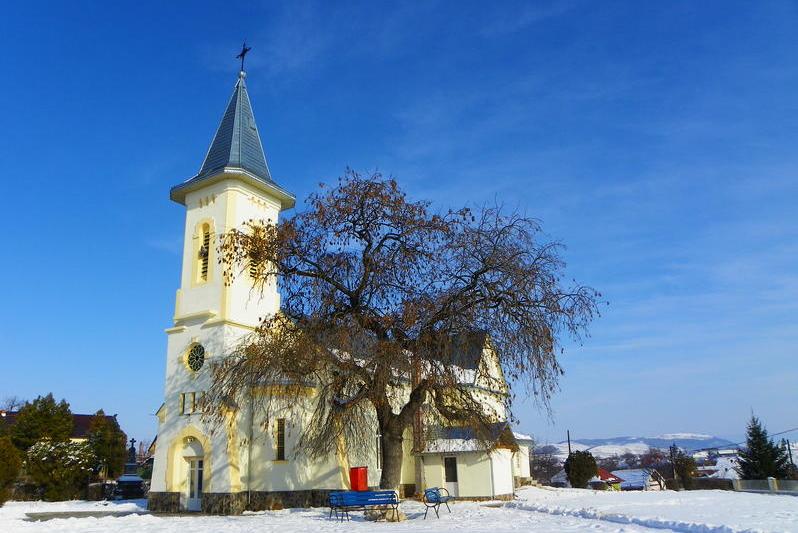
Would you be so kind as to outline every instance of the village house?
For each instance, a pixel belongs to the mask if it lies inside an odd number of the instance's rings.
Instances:
[[[213,426],[200,414],[201,399],[210,386],[209,364],[232,352],[235,346],[258,326],[262,318],[280,310],[280,296],[275,283],[253,297],[253,279],[245,274],[226,284],[217,261],[218,236],[252,219],[276,221],[283,211],[294,207],[295,197],[273,179],[267,164],[246,85],[246,73],[242,71],[198,174],[171,189],[170,198],[186,208],[181,280],[175,299],[174,323],[168,330],[164,400],[157,413],[159,423],[149,501],[149,510],[166,512],[189,511],[231,513],[275,507],[325,505],[328,492],[350,488],[349,467],[368,466],[368,485],[378,485],[381,465],[380,438],[375,427],[363,427],[364,435],[373,434],[371,449],[353,449],[345,442],[337,443],[337,451],[320,460],[309,458],[297,445],[301,429],[313,413],[315,393],[309,385],[300,404],[274,405],[268,414],[240,404],[222,427]],[[457,363],[462,372],[463,382],[498,417],[493,442],[479,441],[464,428],[427,427],[426,448],[414,454],[412,429],[405,433],[400,492],[403,497],[428,487],[441,486],[459,498],[511,498],[514,476],[529,476],[528,448],[518,445],[508,424],[504,404],[507,388],[501,368],[484,337],[480,343],[470,343]],[[479,376],[488,376],[486,383],[500,382],[502,386],[486,386]]]
[[[599,467],[596,475],[589,479],[587,483],[588,487],[594,489],[621,490],[621,485],[625,480],[604,469]],[[555,487],[566,488],[572,488],[564,468],[551,478],[551,485]]]

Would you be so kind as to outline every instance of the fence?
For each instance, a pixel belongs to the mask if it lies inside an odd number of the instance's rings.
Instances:
[[[773,478],[769,478],[764,480],[731,480],[735,491],[756,492],[766,492],[798,495],[798,480],[781,480]]]

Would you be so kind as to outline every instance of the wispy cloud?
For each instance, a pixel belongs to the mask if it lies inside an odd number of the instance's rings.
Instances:
[[[153,249],[171,254],[179,257],[182,253],[183,246],[182,237],[156,237],[145,240],[145,245]]]
[[[263,22],[253,34],[245,36],[249,45],[257,48],[258,52],[247,55],[247,69],[253,71],[261,71],[275,83],[279,83],[282,76],[296,74],[310,69],[329,48],[335,35],[324,27],[323,15],[317,2],[303,0],[292,2],[276,4],[269,10],[257,15]],[[214,41],[200,46],[200,55],[207,68],[216,71],[229,71],[237,47],[240,43]],[[250,27],[257,25],[250,23]]]
[[[517,32],[537,23],[556,17],[564,15],[576,6],[577,2],[564,0],[545,3],[536,2],[532,3],[522,3],[505,10],[492,10],[492,14],[479,32],[485,36],[493,36],[504,35]]]

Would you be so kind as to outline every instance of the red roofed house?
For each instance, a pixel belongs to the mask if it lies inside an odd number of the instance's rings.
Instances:
[[[606,483],[608,490],[620,490],[620,485],[624,480],[608,471],[602,468],[598,468],[598,474],[591,479],[588,484],[592,489],[594,484]]]

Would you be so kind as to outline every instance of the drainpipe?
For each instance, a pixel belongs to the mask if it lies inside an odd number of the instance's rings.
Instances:
[[[252,392],[250,390],[249,414],[250,418],[248,432],[248,449],[247,472],[247,510],[251,510],[251,467],[252,445],[254,421],[254,401]]]
[[[489,452],[488,456],[490,463],[490,471],[491,493],[491,498],[495,498],[495,494],[494,473],[494,465],[493,458]]]

